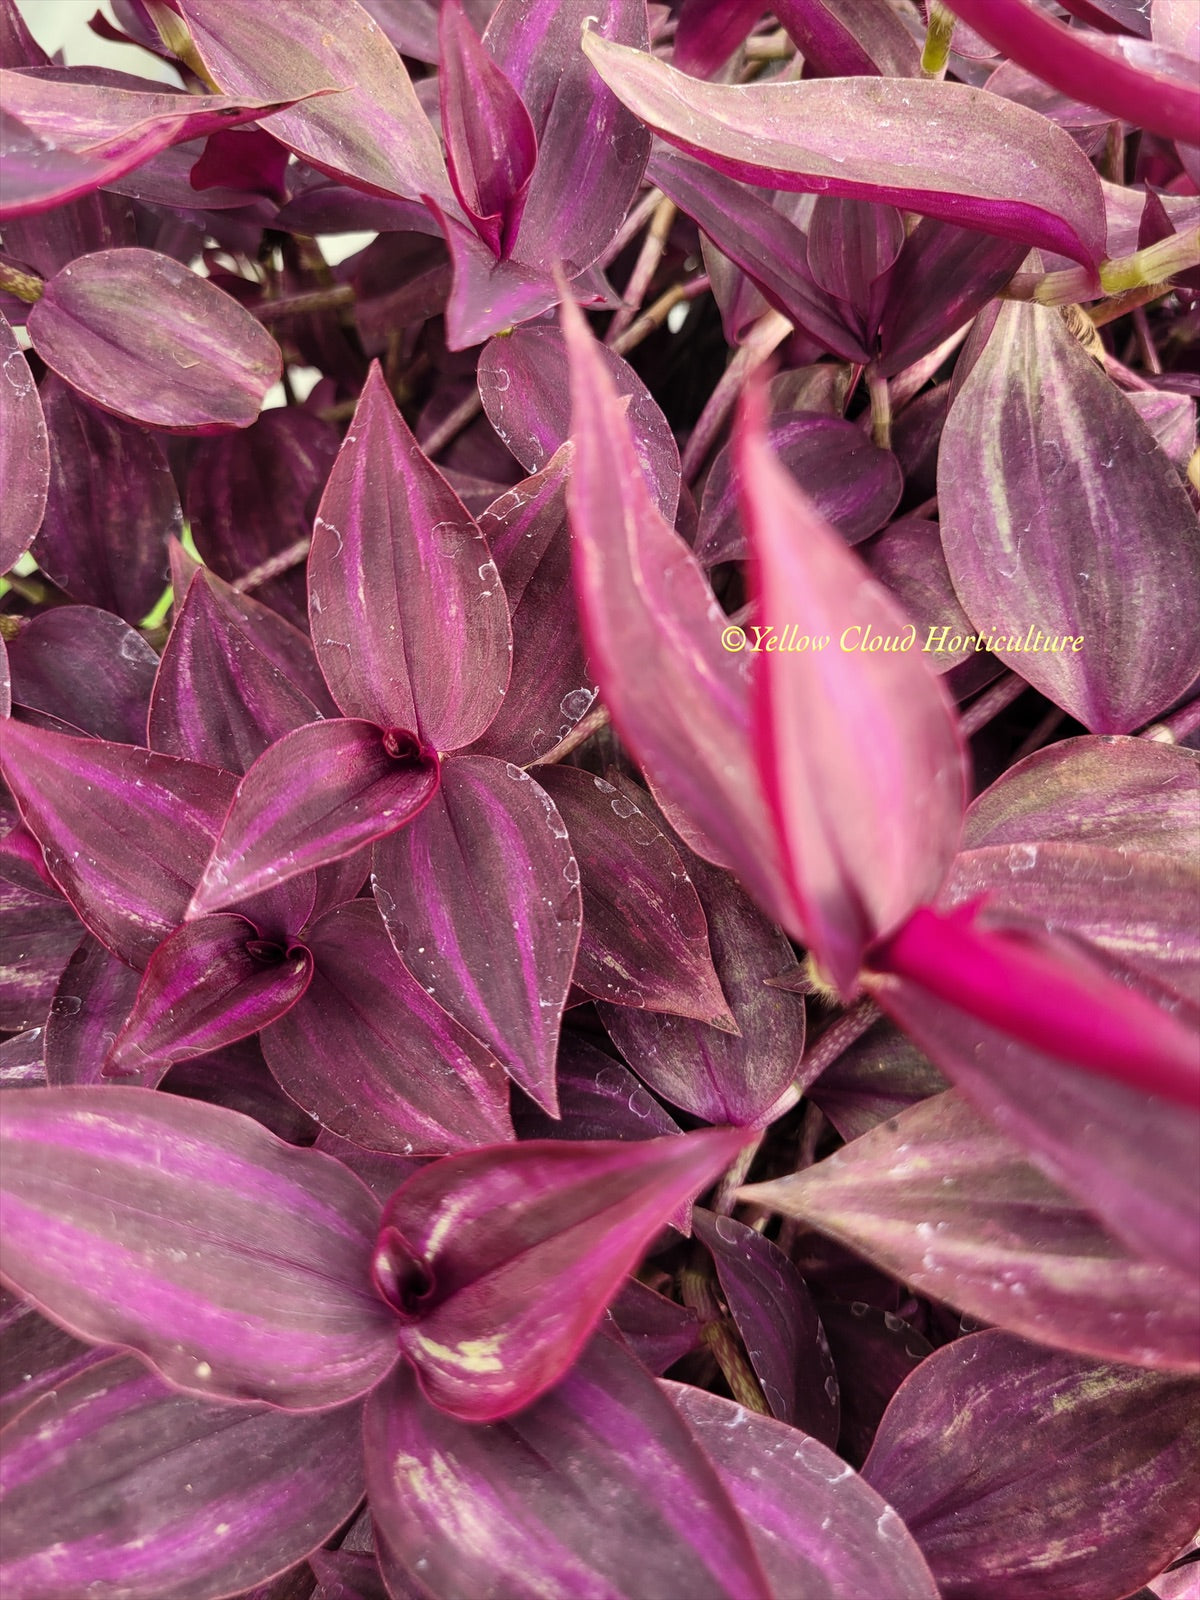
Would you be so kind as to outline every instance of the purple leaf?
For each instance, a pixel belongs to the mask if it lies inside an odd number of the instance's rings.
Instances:
[[[919,54],[913,36],[897,12],[869,0],[780,0],[776,14],[804,58],[807,76],[823,77],[851,77],[863,74],[880,74],[889,78],[917,78],[919,69]]]
[[[110,1358],[110,1352],[103,1347],[93,1347],[76,1340],[43,1317],[30,1305],[0,1289],[0,1426],[4,1426],[46,1391],[58,1388],[79,1372]]]
[[[45,572],[75,599],[115,613],[136,625],[155,605],[167,581],[167,539],[182,532],[181,508],[168,462],[160,443],[145,431],[97,410],[65,384],[51,376],[43,385],[42,396],[52,449],[50,484],[44,521],[34,544],[34,555]],[[144,722],[136,742],[144,738]]]
[[[315,971],[304,997],[263,1034],[263,1047],[272,1072],[289,1095],[337,1134],[367,1148],[400,1154],[442,1153],[511,1138],[505,1079],[496,1061],[428,995],[396,958],[372,903],[359,901],[336,908],[320,920],[305,939]]]
[[[470,228],[430,200],[426,202],[441,229],[452,266],[452,281],[445,309],[447,347],[455,351],[468,349],[551,308],[560,296],[552,275],[543,268],[529,266],[513,258],[497,260],[490,247]],[[433,282],[440,285],[440,274]]]
[[[529,472],[540,473],[571,435],[570,378],[566,341],[558,327],[541,325],[517,329],[509,337],[491,340],[481,354],[477,373],[480,395],[488,417],[506,445]],[[619,396],[628,399],[627,415],[641,467],[664,519],[673,524],[679,499],[680,475],[678,446],[663,413],[629,363],[603,345],[595,349]]]
[[[715,1600],[769,1600],[770,1593],[746,1532],[707,1457],[642,1366],[614,1340],[600,1335],[556,1388],[518,1415],[489,1426],[468,1426],[428,1404],[412,1374],[401,1366],[369,1403],[365,1426],[368,1485],[383,1568],[394,1595],[393,1575],[447,1600],[489,1593],[630,1596],[653,1600],[700,1594]]]
[[[1142,1258],[1166,1263],[1195,1279],[1200,1247],[1200,1127],[1194,1114],[1181,1115],[1177,1105],[1132,1086],[1096,1076],[1087,1059],[1080,1069],[1023,1045],[902,983],[887,995],[886,1008],[946,1074],[1057,1183],[1066,1186]],[[1188,1057],[1194,1071],[1194,1044]]]
[[[554,1112],[554,1066],[560,1025],[580,936],[579,870],[562,820],[550,796],[520,768],[482,756],[462,756],[442,763],[440,791],[415,824],[375,848],[374,889],[391,941],[410,972],[446,1011],[492,1051],[512,1078],[543,1107]]]
[[[444,0],[439,13],[439,82],[441,121],[446,142],[449,176],[459,202],[497,258],[507,255],[515,240],[537,156],[537,140],[529,115],[512,84],[482,45],[459,0]]]
[[[708,848],[733,864],[758,900],[783,919],[795,922],[794,906],[780,875],[764,801],[746,761],[738,760],[738,744],[749,749],[749,698],[744,665],[722,645],[722,616],[703,573],[688,547],[661,517],[642,474],[623,405],[578,311],[564,306],[563,327],[570,353],[575,457],[568,498],[573,533],[576,592],[589,655],[615,723],[672,821],[681,813],[690,828],[712,842]]]
[[[646,54],[620,47],[590,32],[584,38],[584,52],[626,105],[668,142],[733,177],[765,186],[877,201],[1056,251],[1096,268],[1107,251],[1103,199],[1096,173],[1068,135],[1033,111],[966,85],[909,78],[860,77],[730,86],[698,83]]]
[[[773,1415],[832,1449],[838,1441],[840,1415],[839,1386],[833,1362],[818,1313],[802,1277],[780,1248],[731,1216],[719,1216],[697,1208],[692,1216],[695,1233],[713,1255],[723,1295]]]
[[[859,1301],[848,1304],[822,1300],[818,1311],[833,1354],[841,1398],[841,1424],[838,1443],[839,1454],[858,1470],[865,1461],[887,1405],[904,1379],[933,1351],[928,1341],[897,1315]]]
[[[104,1070],[107,1076],[119,1077],[202,1055],[257,1033],[297,1003],[309,985],[313,969],[312,955],[302,946],[287,950],[258,936],[258,930],[245,917],[227,914],[207,917],[179,928],[160,945],[148,965],[133,1010],[111,1050]]]
[[[295,684],[258,649],[249,633],[237,626],[217,597],[209,573],[197,571],[176,616],[158,669],[149,716],[149,743],[156,749],[242,774],[282,735],[320,718],[320,712]]]
[[[700,77],[708,77],[727,60],[742,43],[758,21],[766,7],[757,0],[681,0],[672,61],[681,70]]]
[[[36,881],[19,884],[0,878],[0,971],[5,979],[0,994],[0,1029],[15,1030],[42,1025],[60,976],[83,932],[71,906],[55,890]]]
[[[43,1028],[29,1027],[6,1038],[0,1045],[0,1089],[18,1089],[46,1086],[46,1076],[43,1060]]]
[[[591,709],[597,694],[584,656],[571,577],[571,549],[565,497],[572,448],[565,444],[541,473],[519,484],[493,502],[480,519],[480,527],[491,546],[509,602],[514,645],[511,677],[500,711],[474,747],[476,752],[524,764],[548,754]]]
[[[437,1407],[469,1422],[495,1421],[529,1405],[565,1376],[627,1274],[674,1210],[714,1178],[745,1142],[744,1131],[726,1128],[641,1142],[529,1142],[447,1157],[422,1170],[400,1188],[386,1207],[374,1261],[375,1282],[400,1315],[400,1347],[418,1373],[424,1393]]]
[[[770,447],[814,505],[819,514],[838,530],[848,545],[856,545],[882,528],[895,510],[903,489],[903,477],[895,455],[873,444],[858,425],[844,419],[810,412],[792,412],[767,418],[767,434]],[[726,447],[717,457],[706,481],[696,546],[697,557],[706,567],[746,557],[746,542],[736,515],[741,487],[732,447]]]
[[[50,460],[46,426],[37,388],[27,362],[6,319],[0,313],[0,572],[5,572],[28,549],[43,519],[50,473]]]
[[[803,1594],[828,1600],[863,1600],[864,1595],[887,1595],[889,1600],[936,1600],[938,1590],[919,1549],[899,1517],[871,1486],[822,1443],[774,1420],[745,1410],[734,1402],[686,1385],[661,1380],[660,1385],[716,1467],[722,1481],[750,1531],[755,1548],[777,1597]]]
[[[785,210],[776,208],[776,197],[762,196],[735,179],[667,149],[658,149],[648,167],[648,177],[693,219],[712,243],[751,279],[768,303],[842,359],[865,363],[871,354],[850,309],[818,287],[807,265],[807,235]]]
[[[655,1012],[668,1012],[732,1031],[736,1028],[713,964],[704,911],[683,861],[666,835],[627,796],[605,780],[575,768],[559,766],[538,769],[538,781],[553,799],[567,827],[580,870],[584,925],[572,981],[592,997]]]
[[[46,1080],[51,1088],[106,1083],[102,1070],[110,1050],[133,1007],[141,982],[141,974],[105,949],[94,937],[86,935],[65,966],[46,1022],[44,1053]],[[165,1063],[153,1064],[140,1079],[145,1087],[155,1088],[165,1069]]]
[[[945,1078],[905,1035],[886,1021],[880,1021],[839,1056],[806,1091],[846,1141],[852,1141],[916,1103],[948,1088]]]
[[[292,877],[347,856],[360,847],[410,823],[438,791],[438,760],[410,733],[355,719],[333,719],[306,724],[273,743],[243,776],[187,911],[189,920],[232,905]]]
[[[625,46],[648,47],[646,7],[639,0],[501,0],[486,30],[485,45],[519,94],[531,118],[538,145],[537,163],[528,190],[514,253],[518,260],[548,273],[559,267],[572,279],[592,265],[614,238],[641,186],[651,142],[650,134],[593,72],[579,44],[584,25]]]
[[[38,213],[90,195],[102,186],[118,180],[171,143],[171,128],[160,125],[144,130],[114,153],[78,151],[58,147],[55,141],[41,136],[5,108],[0,108],[0,138],[3,142],[5,159],[5,189],[0,211],[7,221]]]
[[[93,1341],[125,1344],[140,1352],[180,1390],[210,1398],[270,1401],[273,1406],[305,1411],[337,1406],[366,1392],[387,1372],[395,1357],[395,1317],[371,1291],[368,1276],[378,1205],[361,1183],[329,1156],[285,1145],[246,1116],[134,1087],[29,1090],[5,1112],[6,1276],[63,1327]]]
[[[26,1410],[5,1433],[3,1476],[7,1510],[3,1581],[28,1600],[49,1600],[70,1590],[118,1593],[130,1600],[199,1600],[244,1589],[288,1568],[332,1535],[362,1497],[361,1406],[301,1415],[255,1406],[232,1407],[176,1393],[130,1356],[118,1355],[76,1376]]]
[[[563,1139],[579,1141],[652,1138],[682,1131],[669,1114],[620,1062],[573,1033],[564,1033],[560,1045],[556,1081],[559,1114],[556,1120],[536,1106],[518,1106],[515,1114],[520,1139]],[[690,1230],[690,1208],[685,1208],[672,1222],[682,1233]]]
[[[0,750],[5,778],[21,809],[23,821],[42,846],[50,872],[89,929],[113,952],[140,970],[162,938],[179,924],[232,798],[236,781],[230,773],[123,745],[69,737],[9,723],[0,725]]]
[[[936,1352],[902,1385],[884,1418],[863,1474],[900,1512],[929,1562],[945,1600],[1094,1600],[1098,1594],[1124,1595],[1158,1573],[1194,1532],[1194,1506],[1200,1487],[1200,1383],[1047,1351],[999,1331],[986,1331]]]
[[[813,1168],[741,1191],[745,1197],[827,1232],[919,1291],[1030,1338],[1084,1353],[1157,1367],[1199,1370],[1200,1290],[1185,1271],[1148,1261],[1124,1246],[1090,1212],[1032,1166],[1023,1149],[975,1111],[953,1090],[913,1106]]]
[[[13,682],[13,697],[20,705],[51,716],[67,727],[115,742],[136,744],[144,740],[150,693],[159,659],[141,635],[111,613],[88,606],[58,607],[28,619],[7,646]]]
[[[319,1139],[319,1129],[312,1119],[284,1094],[271,1075],[257,1039],[248,1039],[201,1057],[172,1066],[160,1083],[161,1092],[226,1108],[252,1118],[288,1144],[307,1146]]]
[[[906,240],[904,220],[896,208],[838,196],[818,194],[813,204],[808,231],[808,265],[817,283],[828,293],[848,303],[867,327],[873,330],[886,285],[877,283],[889,273]]]
[[[314,1551],[309,1558],[309,1565],[320,1582],[312,1595],[311,1600],[391,1600],[385,1587],[376,1555],[351,1551],[344,1545],[339,1549]]]
[[[1186,56],[1164,46],[1130,38],[1103,36],[1089,30],[1065,27],[1052,16],[1021,0],[965,0],[955,10],[960,19],[1020,65],[1068,95],[1166,137],[1194,145],[1200,125],[1200,94],[1196,87],[1194,63]]]
[[[270,115],[302,96],[245,102],[220,94],[193,95],[123,73],[107,73],[104,69],[51,66],[0,73],[0,88],[7,111],[44,144],[47,153],[27,175],[22,171],[14,193],[0,209],[0,215],[40,211],[83,193],[76,181],[64,188],[58,174],[67,172],[74,163],[63,163],[64,156],[89,162],[95,170],[90,187],[109,185],[164,148]]]
[[[793,960],[787,938],[753,904],[731,876],[686,853],[684,858],[705,912],[715,968],[739,1032],[735,1034],[686,1019],[604,1004],[599,1008],[607,1030],[630,1065],[659,1094],[704,1120],[749,1126],[765,1118],[781,1094],[801,1075],[805,1035],[804,999],[766,984]],[[634,786],[622,781],[621,793],[648,805]]]
[[[321,501],[309,561],[310,609],[315,649],[335,698],[345,715],[366,717],[385,727],[413,728],[426,744],[445,752],[469,744],[484,731],[498,710],[510,672],[511,635],[503,587],[478,527],[443,477],[422,453],[391,398],[379,367],[374,365]]]
[[[250,428],[199,441],[192,455],[186,490],[187,512],[199,555],[220,577],[232,582],[310,534],[315,506],[337,453],[338,435],[331,425],[299,407],[283,407],[266,410]],[[305,630],[308,622],[303,566],[258,586],[256,596]]]
[[[823,971],[844,995],[853,989],[864,950],[938,890],[960,829],[965,783],[963,746],[948,698],[935,676],[912,648],[916,631],[782,469],[765,444],[761,395],[756,389],[744,402],[735,444],[746,530],[759,598],[755,692],[757,759],[791,883],[803,913],[790,931],[802,934]],[[797,725],[807,730],[803,741],[793,737]]]
[[[213,79],[231,94],[293,99],[333,85],[342,92],[302,104],[271,119],[270,133],[318,169],[374,193],[416,199],[428,193],[449,198],[449,187],[437,140],[398,54],[357,0],[307,0],[302,15],[279,0],[180,0],[178,8]]]
[[[1200,640],[1187,620],[1200,610],[1200,526],[1178,474],[1126,400],[1070,334],[1057,310],[1015,303],[1003,305],[987,343],[949,410],[939,457],[938,486],[943,545],[955,588],[972,621],[997,656],[1093,731],[1130,732],[1173,704],[1200,673]]]
[[[258,415],[268,390],[280,378],[280,348],[256,319],[227,294],[163,254],[143,249],[120,249],[83,256],[48,281],[27,322],[34,349],[59,376],[104,409],[167,432],[208,433],[249,426]],[[148,318],[145,308],[152,303],[156,314]]]
[[[660,1375],[699,1346],[700,1324],[694,1311],[664,1297],[631,1276],[611,1305],[610,1311],[626,1345],[644,1366],[655,1375]]]

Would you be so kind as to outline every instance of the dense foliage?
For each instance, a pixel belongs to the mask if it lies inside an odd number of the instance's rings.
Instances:
[[[393,0],[118,0],[91,27],[126,45],[127,71],[47,61],[13,0],[0,0],[0,660],[0,946],[2,1566],[4,1600],[1064,1600],[1181,1599],[1200,1571],[1200,452],[1200,26],[1185,0],[875,0]]]

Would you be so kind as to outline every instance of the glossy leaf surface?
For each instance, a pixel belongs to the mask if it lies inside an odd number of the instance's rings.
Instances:
[[[620,1284],[672,1211],[713,1179],[734,1156],[746,1137],[740,1130],[720,1129],[644,1142],[528,1142],[448,1157],[416,1174],[396,1192],[385,1211],[375,1262],[376,1282],[401,1313],[400,1347],[417,1370],[425,1393],[437,1406],[466,1421],[487,1422],[509,1415],[534,1401],[566,1374]]]
[[[371,1291],[368,1264],[379,1207],[360,1182],[329,1156],[285,1145],[246,1116],[138,1088],[34,1089],[14,1099],[4,1118],[7,1278],[68,1329],[92,1341],[125,1344],[141,1352],[182,1391],[211,1398],[268,1401],[285,1409],[310,1410],[338,1405],[366,1392],[390,1367],[395,1353],[393,1314]]]
[[[50,472],[50,461],[45,422],[37,389],[26,358],[17,343],[6,319],[0,314],[0,571],[7,571],[31,543],[42,521]]]
[[[1200,1484],[1200,1382],[1104,1364],[1041,1349],[997,1330],[976,1334],[936,1353],[901,1386],[882,1423],[863,1475],[896,1506],[922,1549],[947,1600],[1038,1600],[1051,1594],[1069,1600],[1091,1600],[1099,1592],[1121,1594],[1156,1574],[1190,1536]]]
[[[15,702],[54,718],[65,728],[116,742],[138,744],[145,739],[147,711],[158,658],[139,633],[111,613],[90,606],[59,607],[33,616],[7,645]]]
[[[258,415],[267,392],[281,375],[279,347],[261,325],[230,296],[162,254],[148,249],[101,251],[82,258],[50,280],[28,319],[29,334],[39,355],[68,383],[106,410],[166,431],[207,433],[248,426]],[[147,303],[155,304],[155,317],[145,316]]]

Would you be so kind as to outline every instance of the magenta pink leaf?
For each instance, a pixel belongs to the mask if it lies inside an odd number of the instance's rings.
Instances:
[[[744,662],[722,645],[722,616],[704,574],[688,547],[663,519],[646,484],[620,397],[579,312],[564,306],[563,326],[570,354],[575,456],[568,497],[574,540],[576,591],[590,658],[615,723],[657,795],[679,813],[742,878],[762,905],[787,924],[798,920],[786,881],[782,879],[765,803],[746,758],[750,746],[749,697]]]
[[[760,396],[755,390],[742,409],[736,444],[744,519],[759,600],[756,628],[742,638],[756,645],[755,716],[761,774],[802,917],[790,930],[803,937],[830,980],[845,994],[853,990],[865,949],[936,892],[954,851],[965,797],[964,753],[947,695],[914,647],[916,631],[779,466],[765,444]]]
[[[27,1409],[5,1432],[3,1476],[7,1526],[1,1575],[5,1588],[30,1600],[51,1600],[69,1589],[118,1592],[129,1600],[205,1600],[212,1595],[240,1592],[290,1567],[331,1536],[352,1512],[362,1493],[361,1405],[300,1415],[267,1407],[225,1405],[176,1393],[132,1356],[118,1355],[70,1379]],[[121,1485],[119,1508],[114,1505],[114,1481]]]
[[[279,0],[182,0],[178,8],[213,79],[230,94],[293,100],[333,85],[342,92],[311,100],[271,119],[271,134],[317,168],[374,193],[416,199],[427,193],[450,199],[449,184],[436,137],[397,52],[357,0],[307,0],[302,13]]]
[[[145,249],[118,249],[82,256],[48,281],[28,320],[29,335],[38,354],[67,382],[104,409],[167,432],[207,433],[248,426],[258,416],[268,390],[279,378],[282,359],[278,345],[260,323],[233,298],[167,256]],[[154,304],[156,315],[147,318],[146,305]]]
[[[0,313],[0,572],[5,572],[28,549],[43,519],[50,473],[50,460],[46,426],[37,388],[27,362],[6,319]]]
[[[681,0],[672,61],[681,70],[700,77],[708,77],[729,58],[745,39],[766,8],[758,0]]]
[[[332,719],[306,724],[276,741],[253,763],[240,783],[187,911],[190,919],[227,907],[287,879],[350,855],[358,848],[407,825],[430,801],[439,787],[439,762],[411,733],[355,719]]]
[[[676,1208],[707,1184],[731,1161],[747,1136],[737,1129],[719,1129],[641,1142],[529,1142],[447,1157],[418,1173],[398,1190],[386,1207],[376,1254],[375,1281],[402,1316],[400,1348],[417,1370],[425,1394],[440,1408],[466,1421],[491,1422],[528,1406],[566,1374],[626,1275]]]
[[[202,1055],[260,1031],[297,1003],[307,988],[312,975],[312,956],[302,946],[288,950],[258,936],[258,930],[241,915],[210,916],[180,927],[158,947],[147,968],[135,1004],[107,1059],[105,1075],[119,1077]]]
[[[1086,1207],[1037,1170],[1022,1146],[974,1110],[956,1091],[947,1091],[910,1108],[853,1141],[846,1149],[806,1170],[743,1190],[746,1197],[831,1235],[922,1293],[1040,1342],[1101,1357],[1155,1367],[1200,1371],[1200,1289],[1187,1270],[1158,1263],[1129,1248]]]
[[[49,733],[9,722],[0,725],[0,750],[5,778],[20,805],[24,822],[42,847],[48,867],[85,924],[114,954],[142,969],[160,940],[178,925],[232,799],[236,781],[232,774],[134,747]]]
[[[777,15],[802,54],[810,76],[839,78],[868,74],[901,79],[919,77],[919,54],[916,41],[899,14],[870,0],[779,0]]]
[[[592,997],[653,1012],[668,1012],[732,1031],[736,1028],[713,963],[704,910],[682,859],[668,837],[628,796],[603,779],[573,767],[557,766],[538,769],[538,781],[553,798],[566,825],[581,874],[583,929],[572,981]]]
[[[1200,639],[1188,619],[1200,611],[1200,524],[1174,468],[1116,386],[1098,369],[1055,310],[1012,302],[1003,306],[984,348],[950,408],[939,453],[938,482],[942,538],[950,573],[962,604],[993,653],[1096,733],[1132,731],[1172,705],[1200,673]]]
[[[666,141],[731,176],[764,186],[874,200],[1063,253],[1095,269],[1107,251],[1104,207],[1098,177],[1069,135],[1032,111],[967,85],[910,78],[855,77],[743,85],[712,85],[688,78],[648,54],[624,48],[590,32],[584,36],[584,52],[625,104]]]
[[[964,0],[955,13],[986,40],[1051,85],[1087,104],[1099,106],[1113,117],[1126,120],[1166,137],[1195,145],[1200,124],[1200,92],[1197,88],[1193,61],[1165,45],[1124,37],[1103,36],[1089,30],[1064,27],[1056,18],[1021,0]]]
[[[659,1597],[703,1596],[718,1600],[771,1600],[749,1537],[708,1458],[644,1369],[615,1339],[598,1335],[557,1387],[514,1417],[484,1427],[465,1424],[428,1403],[413,1375],[400,1366],[369,1404],[365,1427],[368,1485],[383,1569],[393,1596],[421,1592],[464,1597],[488,1593]],[[469,1506],[471,1538],[461,1535]]]
[[[840,1418],[839,1386],[829,1346],[809,1290],[791,1260],[774,1243],[733,1217],[713,1214],[697,1207],[692,1218],[695,1233],[712,1255],[724,1298],[773,1415],[832,1449],[837,1444]]]
[[[50,374],[41,389],[52,452],[50,482],[44,519],[32,549],[41,569],[74,598],[119,615],[135,627],[159,599],[167,579],[167,540],[182,533],[182,513],[167,458],[159,442],[144,430],[95,408],[73,389]],[[145,723],[134,742],[144,742]]]
[[[579,871],[564,823],[549,795],[523,769],[484,756],[457,756],[442,763],[440,791],[415,824],[375,848],[374,891],[393,943],[408,969],[438,1004],[494,1053],[511,1077],[544,1108],[555,1111],[554,1065],[561,1020],[580,937]]]
[[[4,107],[0,107],[0,137],[3,141],[5,160],[5,186],[0,212],[8,223],[32,214],[40,214],[87,196],[109,183],[117,180],[171,144],[170,129],[153,125],[116,153],[94,153],[57,147],[56,142],[40,135]]]
[[[27,619],[18,634],[7,646],[16,703],[52,717],[67,731],[78,731],[122,743],[139,744],[145,739],[148,705],[159,658],[141,634],[113,614],[87,605],[49,609]]]
[[[149,716],[149,742],[154,748],[242,775],[274,741],[302,725],[320,719],[320,712],[294,682],[267,658],[221,604],[207,571],[197,571],[180,606],[177,602],[173,626],[158,669]]]
[[[440,752],[461,748],[482,734],[498,710],[510,673],[511,633],[503,585],[477,525],[438,470],[425,457],[398,412],[377,364],[371,373],[319,506],[309,563],[310,607],[314,645],[333,694],[345,715],[369,718],[384,727],[409,727]]]
[[[402,1154],[447,1152],[511,1138],[505,1078],[496,1060],[432,999],[396,958],[374,906],[365,900],[338,907],[319,920],[305,940],[315,970],[304,996],[263,1033],[263,1048],[272,1072],[290,1096],[336,1133],[370,1149]]]
[[[537,140],[529,115],[515,89],[481,43],[459,0],[444,0],[439,13],[439,83],[441,122],[446,141],[448,173],[459,201],[497,258],[509,253],[515,240],[537,154]]]
[[[4,1116],[5,1276],[58,1322],[84,1338],[138,1349],[172,1384],[189,1393],[221,1399],[264,1400],[285,1409],[308,1411],[335,1406],[363,1394],[385,1374],[395,1358],[395,1317],[371,1291],[368,1273],[378,1205],[359,1181],[328,1155],[286,1145],[249,1118],[224,1109],[132,1087],[30,1090],[13,1098]]]
[[[700,1389],[664,1380],[660,1384],[711,1461],[749,1530],[759,1558],[778,1598],[802,1593],[834,1600],[863,1600],[864,1595],[888,1596],[888,1600],[935,1600],[939,1592],[918,1547],[898,1515],[873,1488],[828,1447],[797,1430]]]
[[[882,1422],[863,1476],[896,1506],[923,1551],[947,1600],[1094,1600],[1098,1594],[1125,1595],[1160,1571],[1194,1532],[1194,1504],[1200,1492],[1200,1382],[1044,1350],[994,1329],[973,1335],[936,1352],[901,1386]]]

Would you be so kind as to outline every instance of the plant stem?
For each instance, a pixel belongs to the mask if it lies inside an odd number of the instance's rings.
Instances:
[[[792,322],[772,309],[760,317],[734,356],[707,401],[683,452],[681,465],[684,481],[690,483],[699,473],[741,389],[752,372],[765,361],[793,330]]]
[[[933,79],[943,79],[946,72],[956,18],[951,9],[940,0],[930,0],[926,36],[920,64],[922,76]]]
[[[591,711],[547,753],[528,764],[524,770],[539,766],[557,764],[610,722],[610,715],[607,707],[599,706]]]
[[[41,297],[44,290],[44,279],[35,274],[25,272],[7,263],[0,262],[0,290],[8,293],[28,304],[35,304]]]
[[[872,425],[872,437],[876,445],[883,449],[890,449],[891,443],[892,409],[888,380],[872,365],[866,369],[866,380],[870,401]]]
[[[812,1047],[806,1049],[801,1062],[806,1083],[812,1083],[883,1016],[881,1010],[871,998],[865,996],[856,1001],[828,1026]]]
[[[960,716],[960,729],[965,740],[972,737],[997,715],[1014,702],[1028,687],[1027,683],[1015,673],[1009,672],[988,688]]]
[[[673,202],[664,197],[655,209],[624,293],[625,305],[618,309],[606,333],[605,342],[612,347],[638,314],[650,285],[662,259],[670,232],[677,215],[677,208]]]
[[[307,557],[311,544],[311,537],[304,536],[234,581],[231,586],[236,592],[245,593],[292,569]]]
[[[477,389],[470,392],[443,420],[422,443],[422,449],[427,457],[431,460],[467,427],[483,410],[482,399]]]
[[[718,1303],[710,1277],[704,1270],[691,1266],[682,1271],[679,1279],[684,1302],[702,1318],[701,1339],[715,1357],[735,1400],[747,1409],[766,1415],[770,1413],[760,1386],[750,1366],[741,1344]]]
[[[641,317],[613,342],[610,347],[618,354],[624,354],[635,347],[665,322],[671,310],[677,305],[695,298],[710,289],[710,281],[707,274],[702,274],[684,283],[674,285],[662,294]]]
[[[337,284],[331,287],[312,290],[261,302],[254,309],[254,313],[261,322],[267,323],[292,316],[346,308],[353,305],[355,300],[355,290],[351,284]]]
[[[1200,727],[1200,696],[1174,712],[1168,717],[1143,730],[1139,736],[1156,742],[1171,743],[1178,743]]]

